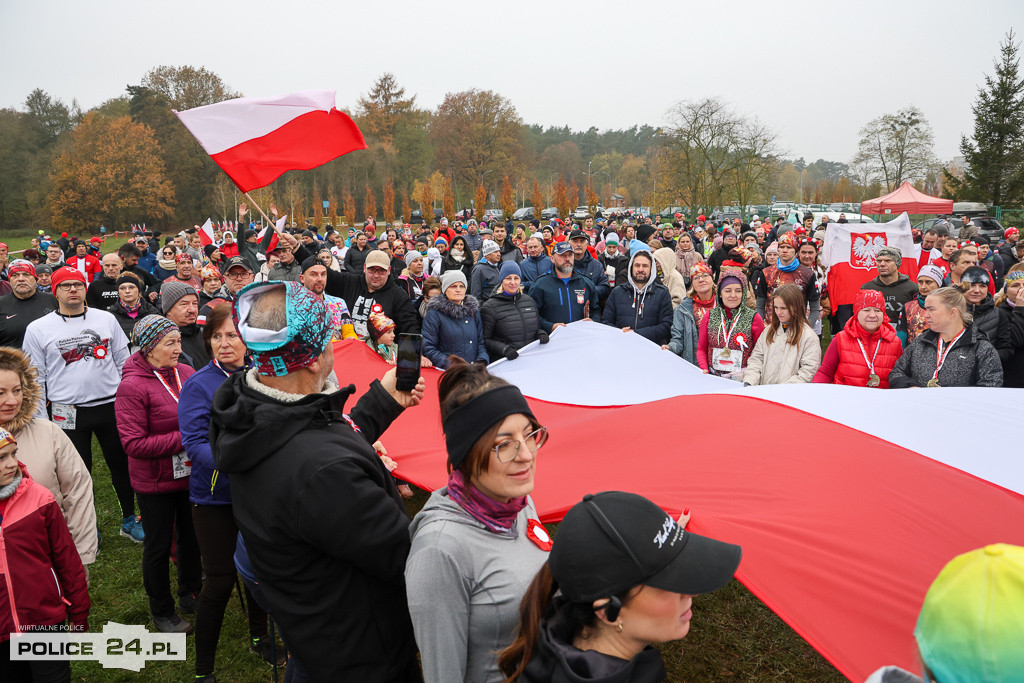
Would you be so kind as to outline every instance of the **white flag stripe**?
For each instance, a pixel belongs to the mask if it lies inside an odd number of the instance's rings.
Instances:
[[[822,266],[829,267],[836,264],[849,262],[851,251],[852,233],[885,233],[888,245],[899,248],[904,256],[910,256],[915,252],[909,216],[904,212],[894,220],[884,223],[865,224],[859,223],[829,223],[824,242],[821,258]]]
[[[310,90],[269,98],[238,98],[175,113],[182,122],[211,156],[217,154],[249,140],[261,137],[274,131],[296,118],[312,111],[329,111],[335,107],[335,91],[323,90]]]

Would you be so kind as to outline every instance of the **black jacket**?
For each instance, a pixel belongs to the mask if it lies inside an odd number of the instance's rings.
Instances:
[[[112,304],[118,300],[118,287],[116,283],[116,279],[109,279],[101,273],[93,282],[89,284],[86,294],[86,304],[90,307],[96,309],[105,310]]]
[[[231,477],[233,512],[270,609],[302,667],[316,681],[385,682],[414,662],[416,648],[406,600],[404,568],[410,545],[409,520],[394,481],[371,445],[403,410],[376,380],[345,419],[344,403],[354,391],[353,385],[331,394],[311,394],[294,403],[280,402],[251,387],[245,373],[234,373],[213,396],[210,432],[216,466]]]
[[[540,633],[531,658],[522,675],[517,678],[517,683],[653,683],[664,681],[667,675],[660,652],[652,646],[647,647],[632,659],[627,661],[592,650],[579,650],[571,644],[572,636],[565,625],[564,611],[567,607],[559,605],[560,609],[542,622]]]
[[[973,325],[978,332],[994,346],[1000,357],[1001,362],[1005,363],[1012,354],[1012,347],[1010,339],[1010,319],[1001,314],[995,307],[993,297],[989,293],[982,302],[976,305],[968,304],[968,311],[974,316]]]
[[[1024,307],[1019,306],[1011,307],[1005,301],[997,309],[1006,321],[1006,326],[1008,330],[1010,343],[1009,354],[1003,361],[1004,375],[1004,387],[1024,388]]]
[[[541,328],[536,302],[528,295],[521,293],[510,296],[501,292],[496,292],[482,306],[480,311],[483,325],[483,333],[486,349],[491,360],[496,360],[513,350],[517,351],[538,338],[545,342],[548,335]]]
[[[364,269],[365,261],[370,251],[376,248],[368,243],[366,248],[362,250],[358,249],[354,243],[346,252],[343,262],[344,270],[350,273],[357,273],[362,274]]]
[[[381,289],[374,292],[369,292],[364,273],[338,272],[328,269],[325,293],[344,299],[352,315],[356,333],[362,338],[367,338],[367,320],[375,305],[380,307],[382,313],[393,320],[396,326],[396,334],[407,333],[419,334],[420,330],[420,320],[405,289],[399,287],[394,279],[389,278]]]
[[[724,245],[712,252],[707,261],[709,266],[712,270],[715,281],[718,282],[720,269],[723,262],[729,259],[729,255],[728,252],[735,246],[727,248]]]
[[[179,362],[185,363],[197,371],[210,363],[211,359],[206,350],[203,338],[203,329],[194,323],[190,325],[182,326],[178,328],[181,334],[182,353]]]
[[[159,310],[144,300],[140,301],[140,308],[136,317],[130,317],[117,301],[105,309],[113,314],[128,339],[132,340],[132,332],[136,323],[146,316],[151,314],[160,315]]]
[[[956,387],[982,386],[991,387],[1003,386],[1003,376],[998,354],[990,343],[979,335],[972,324],[949,352],[938,375],[939,386]],[[935,372],[938,335],[930,329],[924,331],[906,348],[890,373],[889,380],[891,388],[926,387]]]
[[[29,324],[49,313],[57,310],[58,302],[52,294],[37,292],[27,299],[20,299],[12,292],[0,297],[0,346],[11,347],[21,349],[23,344],[26,329]]]
[[[631,269],[633,260],[639,253],[651,257],[650,252],[634,252],[627,267],[627,284],[616,287],[609,296],[602,314],[601,323],[622,329],[628,327],[647,339],[660,345],[667,344],[670,339],[673,319],[673,309],[669,290],[652,275],[646,286],[638,290],[632,279]]]

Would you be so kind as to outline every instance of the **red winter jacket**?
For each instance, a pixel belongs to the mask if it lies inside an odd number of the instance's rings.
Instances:
[[[85,273],[87,281],[90,283],[95,280],[98,275],[102,272],[102,266],[99,260],[94,256],[87,254],[84,258],[84,264],[82,268],[79,268],[79,263],[80,257],[74,255],[66,260],[66,265],[74,269],[80,270]]]
[[[834,337],[827,350],[821,366],[812,381],[816,383],[828,383],[866,387],[870,372],[860,347],[857,342],[859,338],[869,359],[874,358],[874,369],[880,380],[879,388],[889,388],[889,374],[904,351],[894,327],[885,321],[876,332],[870,335],[862,328],[855,317],[849,320],[843,330]],[[875,357],[876,345],[879,351]]]
[[[16,633],[26,626],[54,626],[68,621],[87,630],[90,601],[84,569],[61,510],[49,490],[33,481],[24,464],[20,464],[23,479],[11,497],[0,503],[0,642],[10,640],[10,633]]]
[[[196,371],[181,362],[174,368],[161,368],[159,372],[164,382],[157,378],[157,370],[137,351],[126,360],[122,373],[122,381],[116,393],[115,408],[118,431],[126,453],[129,457],[129,474],[133,489],[140,493],[165,493],[189,490],[189,477],[173,478],[172,456],[184,451],[179,430],[177,402],[168,391],[168,387],[176,393],[181,392],[174,375],[176,369],[181,385]]]

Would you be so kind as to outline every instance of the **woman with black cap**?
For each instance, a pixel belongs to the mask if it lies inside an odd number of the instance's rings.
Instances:
[[[963,293],[967,302],[967,310],[973,318],[975,327],[995,348],[999,354],[1001,362],[1005,363],[1012,356],[1009,321],[995,307],[994,298],[990,293],[992,278],[990,272],[979,266],[971,266],[962,274],[959,288]]]
[[[498,669],[497,653],[513,642],[521,601],[531,580],[546,559],[552,544],[531,501],[538,450],[548,437],[518,388],[488,373],[485,368],[453,357],[438,386],[442,420],[448,452],[449,485],[436,491],[411,524],[412,543],[405,571],[408,600],[426,683],[497,682],[504,678]]]
[[[652,502],[636,494],[612,491],[586,496],[566,514],[548,560],[532,582],[522,602],[519,632],[513,644],[498,656],[505,683],[534,683],[560,681],[614,681],[618,683],[641,683],[664,680],[667,674],[659,651],[652,645],[686,637],[691,625],[693,596],[718,590],[731,580],[741,560],[741,547],[690,533]]]

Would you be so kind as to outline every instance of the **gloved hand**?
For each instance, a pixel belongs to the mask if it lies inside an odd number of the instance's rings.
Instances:
[[[541,330],[538,334],[539,343],[544,344],[548,343],[550,338],[548,333]]]
[[[504,357],[508,360],[513,360],[517,359],[519,355],[517,350],[510,345],[506,345],[506,346],[503,352]]]

